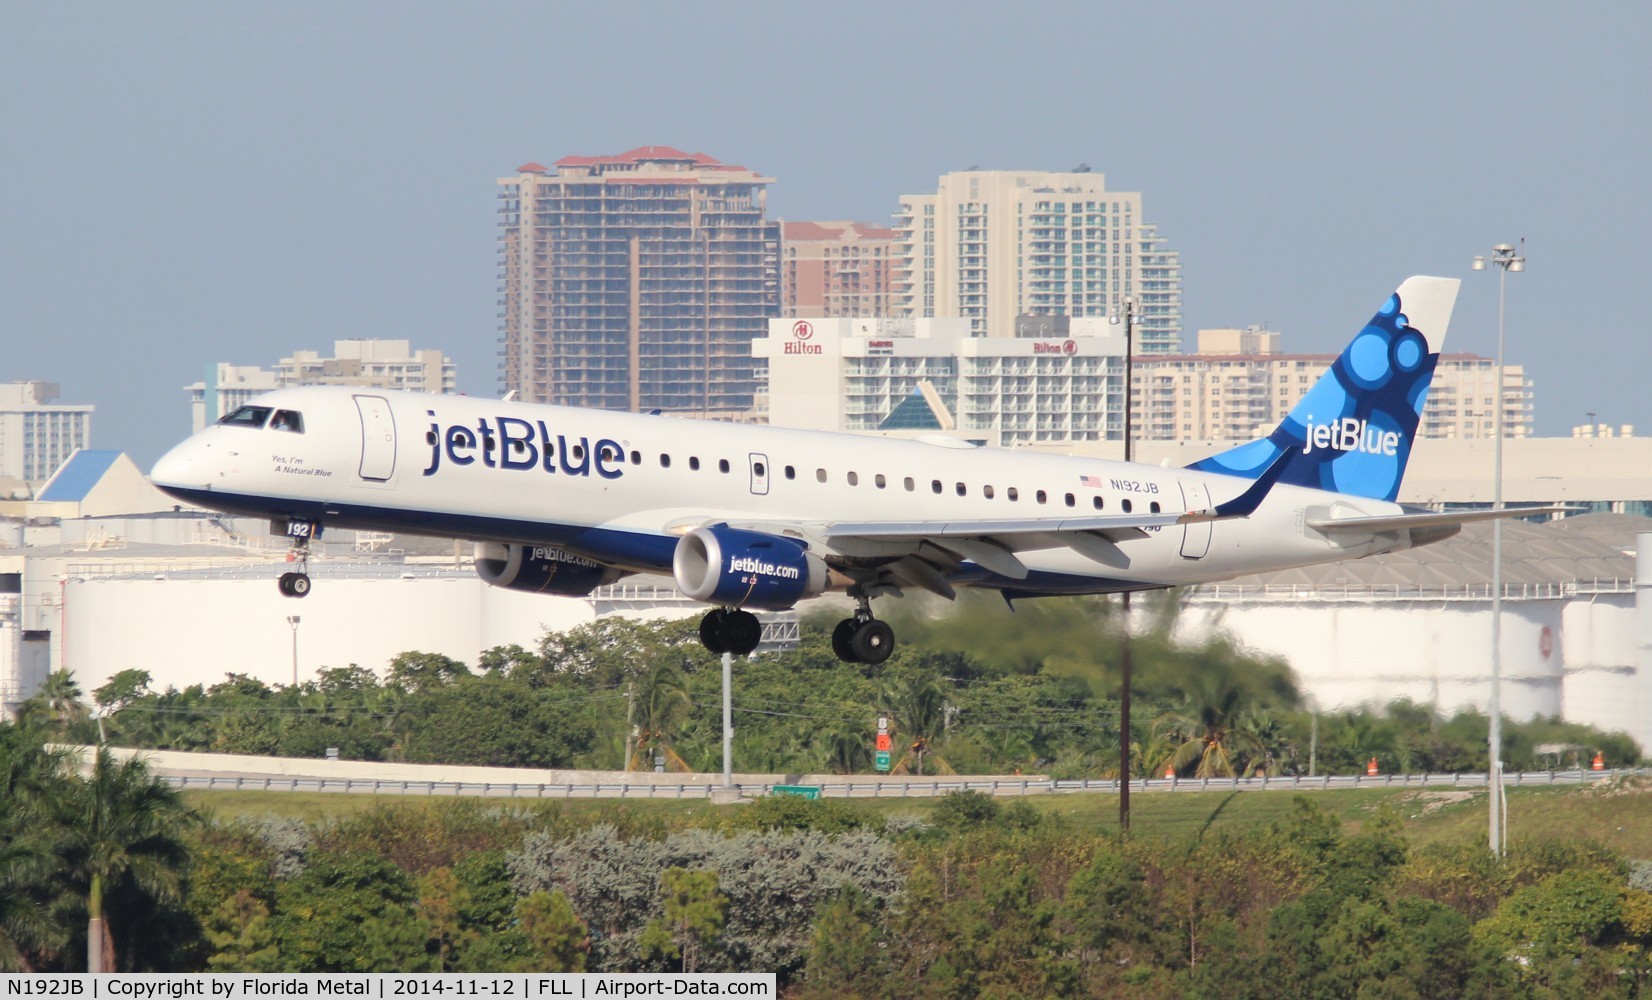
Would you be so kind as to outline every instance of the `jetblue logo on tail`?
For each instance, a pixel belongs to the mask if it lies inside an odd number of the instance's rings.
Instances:
[[[1398,433],[1374,428],[1366,421],[1347,418],[1331,423],[1314,423],[1311,413],[1308,418],[1306,440],[1301,449],[1301,454],[1310,454],[1316,449],[1327,449],[1343,452],[1360,452],[1372,455],[1397,456],[1401,437]]]

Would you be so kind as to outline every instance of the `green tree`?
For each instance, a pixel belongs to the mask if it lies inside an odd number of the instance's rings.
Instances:
[[[561,892],[537,890],[519,900],[514,911],[517,923],[531,945],[532,957],[521,971],[535,971],[572,973],[585,971],[590,945],[588,929],[575,913],[567,897]]]
[[[69,780],[63,754],[46,750],[42,731],[0,722],[0,971],[30,971],[29,957],[53,951],[64,942],[65,929],[47,907],[51,878],[57,867],[54,853],[57,831],[52,810],[54,796],[59,795]]]
[[[414,911],[417,895],[413,881],[400,867],[362,851],[316,854],[300,874],[277,885],[274,928],[283,963],[290,972],[420,971],[432,964],[426,948],[427,932]]]
[[[820,905],[815,922],[807,961],[804,996],[834,997],[865,995],[888,981],[891,975],[887,938],[876,902],[856,887],[848,886],[836,896]]]
[[[643,949],[680,961],[683,973],[694,973],[697,969],[701,951],[715,942],[725,923],[728,898],[719,891],[717,873],[710,870],[690,870],[674,867],[662,873],[660,890],[664,911],[663,917],[651,922],[640,940]]]
[[[224,900],[203,925],[203,934],[214,950],[207,960],[209,970],[220,973],[243,972],[264,973],[281,971],[280,956],[271,924],[268,906],[244,888]]]
[[[479,936],[476,931],[464,925],[463,912],[470,902],[469,893],[449,867],[438,867],[419,879],[417,913],[428,925],[429,943],[435,949],[436,961],[434,971],[443,972],[453,971],[455,967],[455,954]]]
[[[1600,870],[1566,870],[1519,889],[1502,902],[1494,914],[1474,927],[1474,935],[1498,954],[1515,962],[1524,980],[1564,995],[1586,989],[1587,960],[1598,955],[1591,954],[1621,930],[1623,914],[1619,883]]]
[[[461,662],[440,654],[408,651],[399,654],[391,660],[389,671],[389,683],[406,691],[415,693],[449,685],[455,682],[472,676],[468,667]]]
[[[125,885],[161,903],[179,900],[180,881],[190,856],[180,834],[194,816],[171,786],[151,774],[147,766],[135,757],[120,761],[105,747],[94,752],[88,777],[72,781],[58,805],[63,835],[60,849],[71,884],[85,901],[88,924],[88,971],[114,971],[114,936],[105,918],[105,894]]]

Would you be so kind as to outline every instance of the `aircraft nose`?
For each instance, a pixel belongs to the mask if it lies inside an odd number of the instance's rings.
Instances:
[[[166,452],[153,466],[149,478],[154,485],[164,490],[168,487],[200,487],[205,485],[199,445],[193,438],[183,442]]]

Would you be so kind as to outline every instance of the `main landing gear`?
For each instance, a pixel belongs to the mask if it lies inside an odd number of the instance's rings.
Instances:
[[[833,651],[841,661],[872,665],[881,664],[889,658],[895,647],[894,630],[886,623],[872,617],[869,597],[851,588],[850,594],[857,600],[857,609],[853,617],[844,619],[834,629],[831,639]],[[705,613],[700,622],[700,638],[703,646],[712,653],[723,654],[748,655],[758,647],[762,636],[761,624],[752,612],[731,608],[717,608]]]
[[[841,661],[872,665],[881,664],[892,654],[895,644],[893,629],[886,623],[872,617],[869,598],[862,594],[856,594],[857,608],[855,615],[840,621],[833,631],[831,641],[834,652]]]
[[[700,638],[703,645],[710,652],[720,654],[748,655],[760,645],[763,627],[755,615],[746,610],[727,608],[716,608],[704,615],[700,625]]]
[[[289,561],[297,562],[297,572],[282,573],[278,581],[279,590],[285,597],[302,598],[308,595],[311,589],[311,581],[307,572],[310,540],[319,534],[320,526],[311,522],[293,521],[288,523],[287,533],[292,540],[292,547],[289,553]]]

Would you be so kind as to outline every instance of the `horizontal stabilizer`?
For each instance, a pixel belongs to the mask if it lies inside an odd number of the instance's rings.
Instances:
[[[1327,532],[1354,531],[1365,533],[1376,531],[1453,526],[1489,520],[1568,512],[1576,509],[1563,505],[1435,512],[1421,511],[1395,515],[1341,518],[1309,518],[1304,522],[1308,527]]]

